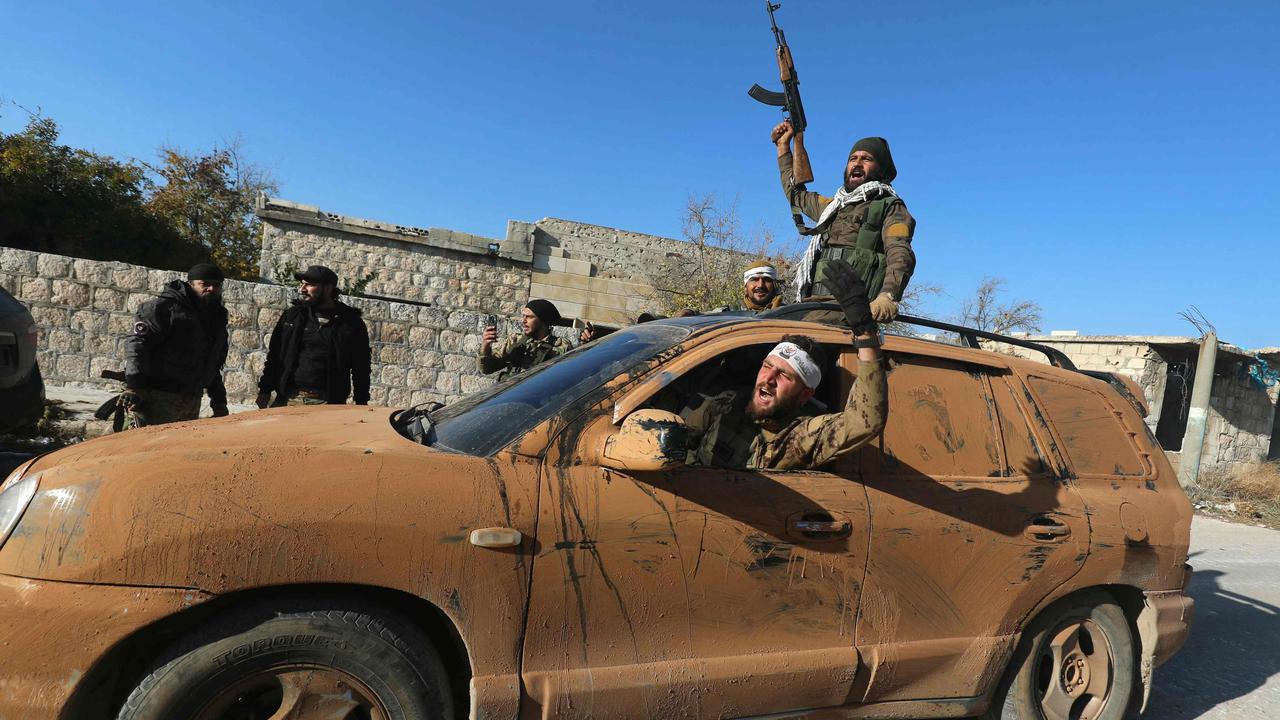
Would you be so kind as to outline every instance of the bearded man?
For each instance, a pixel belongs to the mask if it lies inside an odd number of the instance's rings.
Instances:
[[[256,403],[258,407],[296,405],[346,404],[349,395],[357,405],[367,405],[370,397],[371,351],[367,329],[361,311],[339,301],[338,276],[329,267],[315,265],[293,275],[299,282],[299,294],[291,307],[283,312],[272,333]]]
[[[202,397],[207,391],[214,417],[228,415],[226,392],[221,374],[228,352],[227,312],[220,301],[224,276],[216,264],[202,263],[191,267],[186,281],[174,280],[165,285],[157,298],[144,302],[137,311],[132,333],[125,338],[125,391],[117,398],[125,413],[125,427],[131,428],[197,419]]]
[[[832,198],[808,191],[793,181],[791,141],[795,134],[788,120],[773,128],[770,139],[776,144],[782,184],[798,223],[800,212],[817,222],[817,227],[803,231],[810,236],[810,242],[797,270],[797,301],[805,297],[833,295],[828,276],[831,264],[840,263],[851,266],[870,292],[872,316],[879,322],[889,322],[896,318],[899,304],[915,268],[916,260],[911,244],[916,222],[891,184],[898,174],[886,139],[879,137],[868,137],[857,141],[850,152],[843,175],[843,184]]]
[[[758,313],[778,307],[784,303],[777,281],[777,270],[773,264],[763,259],[752,263],[744,272],[743,308]]]
[[[857,378],[842,412],[817,414],[806,407],[819,385],[827,363],[822,346],[809,336],[785,335],[762,362],[752,387],[700,398],[682,415],[698,442],[690,454],[689,463],[711,466],[753,469],[796,470],[820,468],[872,441],[883,430],[888,414],[886,375],[875,326],[863,286],[846,267],[832,273],[832,283],[853,332],[858,358]]]

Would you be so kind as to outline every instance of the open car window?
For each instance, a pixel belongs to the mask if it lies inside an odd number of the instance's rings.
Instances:
[[[692,444],[688,462],[696,463],[696,450],[702,436],[709,406],[725,402],[739,392],[747,392],[753,387],[762,362],[782,336],[773,341],[729,347],[684,373],[641,403],[640,408],[663,410],[680,415],[690,427]],[[837,344],[823,343],[826,358],[823,367],[823,378],[813,398],[802,409],[803,414],[814,415],[838,411],[848,390],[849,381],[840,361],[841,356],[849,348]]]

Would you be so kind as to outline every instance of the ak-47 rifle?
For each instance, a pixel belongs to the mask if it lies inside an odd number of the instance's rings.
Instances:
[[[804,184],[813,181],[813,175],[808,156],[803,144],[803,134],[807,126],[798,86],[798,80],[791,53],[783,32],[776,24],[774,12],[782,6],[766,0],[766,5],[777,47],[776,52],[783,92],[769,91],[755,83],[747,93],[754,99],[764,104],[783,108],[787,114],[794,132],[793,170],[794,182],[797,188],[802,189]]]

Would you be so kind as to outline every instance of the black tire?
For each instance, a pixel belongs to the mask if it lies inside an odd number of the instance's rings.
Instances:
[[[1026,630],[983,720],[1081,720],[1122,720],[1128,717],[1138,686],[1138,660],[1129,621],[1112,597],[1101,591],[1088,591],[1072,596],[1046,609]]]
[[[172,649],[132,691],[117,716],[120,720],[266,720],[285,703],[293,702],[355,720],[372,716],[396,720],[453,720],[453,701],[442,662],[425,637],[412,626],[384,612],[323,609],[226,620],[198,638]],[[341,691],[323,694],[325,687]]]

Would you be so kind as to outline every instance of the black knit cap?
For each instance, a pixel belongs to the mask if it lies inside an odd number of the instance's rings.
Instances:
[[[858,140],[853,146],[849,154],[851,157],[855,151],[861,150],[870,153],[880,165],[881,175],[880,181],[891,183],[896,177],[897,173],[889,147],[888,141],[884,138],[872,136]]]
[[[210,263],[202,263],[192,266],[188,273],[188,281],[222,282],[225,280],[223,272],[215,265]]]
[[[294,273],[294,279],[321,285],[337,285],[338,281],[338,277],[335,272],[326,266],[318,265],[311,265],[304,271]]]
[[[557,308],[551,302],[544,299],[534,299],[529,301],[526,305],[543,323],[549,326],[557,323],[561,320],[561,316]]]

